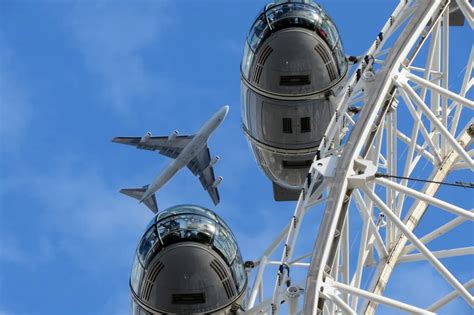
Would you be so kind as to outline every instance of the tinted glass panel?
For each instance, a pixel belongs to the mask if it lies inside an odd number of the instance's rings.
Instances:
[[[280,79],[280,85],[283,86],[296,86],[307,85],[311,84],[310,76],[308,75],[291,75],[287,76],[281,76]]]
[[[214,245],[219,252],[223,255],[228,264],[231,264],[234,259],[237,252],[237,248],[236,243],[229,231],[220,227],[219,228],[214,239]]]
[[[310,117],[302,117],[301,120],[301,132],[303,133],[312,131],[311,130]]]
[[[141,244],[139,245],[138,252],[139,257],[142,263],[145,264],[146,260],[146,256],[147,257],[149,252],[158,241],[158,237],[156,233],[155,232],[155,226],[152,226],[146,233],[142,240]]]
[[[131,277],[130,280],[132,288],[136,294],[137,292],[138,294],[140,288],[140,284],[142,280],[143,274],[143,268],[137,257],[135,257],[132,269]]]
[[[290,118],[284,118],[282,119],[283,133],[292,133],[292,119]]]
[[[284,159],[283,163],[283,167],[289,169],[301,169],[308,168],[311,166],[312,162],[312,160],[303,160],[285,161]]]
[[[262,39],[266,38],[269,35],[270,31],[267,24],[266,25],[265,17],[261,15],[260,19],[256,20],[250,32],[249,37],[249,45],[255,53]]]
[[[239,252],[231,267],[232,273],[237,285],[237,290],[240,292],[243,288],[245,284],[246,278],[246,274],[243,263],[241,259],[241,257],[240,252]]]
[[[249,78],[251,64],[252,64],[254,58],[254,54],[252,50],[250,48],[247,42],[246,43],[244,47],[244,54],[241,65],[242,71],[246,78]]]
[[[188,214],[184,215],[174,216],[161,221],[158,227],[158,231],[160,238],[165,245],[181,241],[196,241],[200,243],[205,243],[209,244],[211,242],[215,229],[215,222],[206,217],[199,215]]]

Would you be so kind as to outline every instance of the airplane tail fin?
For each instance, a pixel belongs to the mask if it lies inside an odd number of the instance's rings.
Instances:
[[[140,188],[129,188],[121,189],[120,192],[121,193],[138,200],[140,201],[142,198],[148,187],[148,185],[147,185]],[[158,212],[158,208],[155,194],[154,194],[148,198],[147,199],[142,201],[153,213],[157,213]]]

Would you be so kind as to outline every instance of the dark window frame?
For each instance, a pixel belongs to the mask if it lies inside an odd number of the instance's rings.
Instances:
[[[311,132],[311,121],[310,117],[301,117],[300,120],[300,125],[301,133],[306,133]]]
[[[283,133],[288,134],[289,134],[293,133],[292,122],[292,118],[284,117],[286,118],[282,118],[282,129]]]

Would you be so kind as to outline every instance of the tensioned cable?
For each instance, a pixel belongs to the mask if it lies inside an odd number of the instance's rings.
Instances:
[[[428,180],[419,179],[401,176],[398,176],[381,173],[377,173],[376,172],[375,177],[384,178],[389,178],[404,179],[412,181],[424,182],[429,183],[433,183],[442,185],[458,187],[467,188],[474,188],[474,183],[470,182],[465,182],[457,181],[453,183],[443,182]]]

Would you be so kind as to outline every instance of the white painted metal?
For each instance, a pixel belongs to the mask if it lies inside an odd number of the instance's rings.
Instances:
[[[427,310],[434,312],[435,312],[440,308],[451,301],[458,296],[457,291],[455,290],[450,293],[433,304],[431,306],[427,307]],[[474,279],[472,279],[463,285],[468,290],[474,287]]]
[[[333,281],[332,286],[338,289],[349,292],[353,294],[373,300],[399,309],[408,312],[415,314],[435,314],[431,312],[424,310],[420,308],[409,305],[395,300],[374,294],[370,292],[349,286],[339,283]]]
[[[456,217],[456,218],[440,227],[434,230],[428,234],[420,238],[420,242],[421,241],[425,244],[443,235],[459,225],[464,222],[465,222],[466,219],[462,217]],[[412,245],[407,245],[404,250],[403,253],[409,253],[415,249],[416,248]],[[469,212],[474,213],[474,209]]]
[[[429,196],[415,190],[407,187],[382,178],[378,178],[374,181],[377,183],[386,186],[399,191],[416,198],[436,206],[449,212],[451,212],[457,215],[462,216],[470,220],[474,220],[474,214],[471,212],[446,202]]]
[[[474,247],[466,247],[462,248],[452,249],[448,250],[434,251],[431,253],[437,258],[446,258],[465,255],[474,255]],[[398,261],[399,263],[406,262],[412,262],[422,260],[425,258],[422,254],[412,254],[410,255],[406,255],[399,258]]]
[[[431,314],[458,296],[462,296],[467,305],[474,306],[473,298],[468,290],[474,285],[472,280],[463,286],[455,273],[449,270],[438,260],[442,258],[457,259],[474,254],[474,244],[453,244],[446,250],[431,251],[427,244],[473,221],[474,211],[465,206],[457,205],[455,198],[439,198],[440,182],[445,181],[451,169],[467,167],[471,175],[474,165],[472,154],[466,151],[474,135],[474,121],[469,121],[461,131],[459,125],[473,116],[474,102],[467,95],[474,81],[471,77],[474,58],[474,49],[471,50],[459,92],[450,88],[455,76],[449,75],[451,58],[456,58],[457,49],[450,49],[449,20],[450,1],[438,0],[401,0],[399,4],[368,51],[367,56],[358,66],[362,79],[366,71],[375,76],[375,80],[357,80],[356,70],[342,91],[332,99],[338,114],[333,116],[309,173],[311,180],[305,184],[292,217],[276,239],[255,264],[258,268],[250,294],[247,313],[276,314],[283,311],[282,305],[290,305],[284,310],[293,314],[374,314],[379,303],[411,313]],[[425,309],[384,296],[394,268],[411,261],[426,261],[433,265],[440,278],[444,278],[455,290]],[[318,203],[325,206],[312,253],[292,258],[300,239],[308,240],[310,236],[300,234],[301,225],[308,210]],[[303,309],[288,292],[286,280],[292,280],[291,287],[296,286],[288,271],[295,266],[299,270],[308,269],[303,299]],[[455,216],[420,237],[414,231],[424,216],[436,216],[441,211],[427,211],[428,207],[440,208]],[[406,179],[379,178],[378,171],[392,176],[413,177],[430,181],[421,186],[410,187],[414,183]],[[468,0],[455,0],[472,28],[473,13]],[[276,273],[273,290],[265,290],[263,285],[266,269]],[[348,113],[348,106],[356,106],[362,109],[358,114]],[[279,258],[272,257],[280,248],[281,254]]]
[[[470,294],[462,285],[452,274],[416,236],[414,233],[409,230],[401,220],[394,215],[391,209],[387,207],[383,201],[369,189],[365,186],[360,188],[376,203],[379,208],[400,230],[423,255],[453,287],[453,288],[457,290],[462,297],[474,308],[474,299]]]

